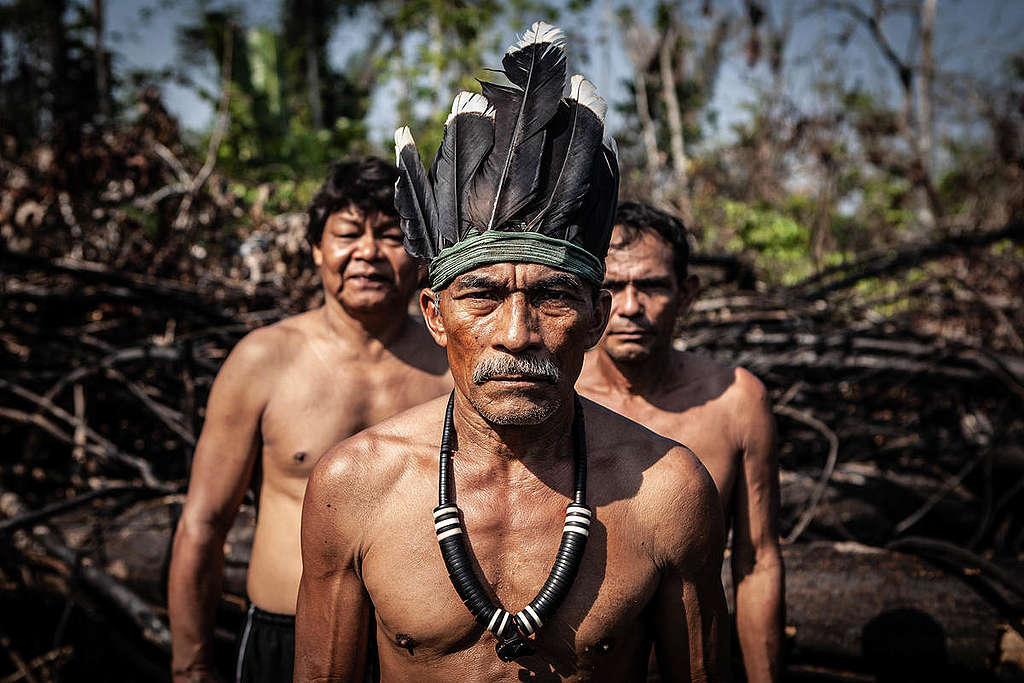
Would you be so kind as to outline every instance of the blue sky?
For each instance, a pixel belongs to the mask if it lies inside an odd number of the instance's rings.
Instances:
[[[1023,46],[1024,0],[939,0],[935,56],[943,69],[970,74],[982,74],[994,69],[1001,69],[1007,55]],[[175,41],[176,27],[188,20],[187,4],[170,0],[108,0],[108,41],[118,53],[121,67],[163,68],[178,59]],[[808,18],[798,19],[809,8],[820,6],[824,0],[771,0],[769,14],[778,18],[788,11],[798,18],[786,53],[789,90],[800,107],[813,110],[815,103],[814,81],[822,75],[819,43],[829,40],[845,26],[843,16],[832,12],[817,12]],[[610,36],[604,45],[591,44],[591,60],[581,69],[612,103],[628,97],[622,82],[632,70],[611,18],[623,0],[593,0],[590,9],[574,27],[579,33]],[[756,88],[766,76],[764,67],[749,69],[742,57],[742,51],[734,48],[722,68],[711,108],[718,113],[718,126],[710,132],[712,141],[729,138],[731,124],[747,116],[743,103],[753,100]],[[871,92],[896,96],[893,72],[860,29],[838,60],[847,76]],[[190,90],[174,85],[165,86],[166,104],[187,128],[200,129],[208,125],[212,116],[211,107]],[[366,16],[340,23],[330,44],[330,59],[339,66],[353,49],[362,46],[369,32]],[[388,140],[397,122],[389,108],[387,90],[380,91],[368,116],[373,139],[380,141]],[[251,0],[244,5],[248,25],[277,25],[278,0]],[[906,50],[910,36],[908,22],[891,19],[883,26],[901,53]],[[613,132],[623,133],[621,116],[612,111],[608,125]],[[638,16],[645,16],[653,2],[636,2]],[[514,30],[508,29],[507,43],[514,39]],[[870,8],[870,0],[859,0],[859,5]],[[147,8],[150,12],[148,20],[140,19]],[[723,0],[727,8],[740,3]]]

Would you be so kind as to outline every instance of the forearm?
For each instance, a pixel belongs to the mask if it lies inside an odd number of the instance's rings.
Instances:
[[[774,682],[780,680],[782,663],[782,652],[784,621],[784,571],[780,557],[760,561],[751,572],[738,581],[735,598],[737,629],[744,666],[749,683]]]
[[[172,670],[175,681],[202,680],[204,674],[213,674],[213,637],[217,608],[221,597],[224,565],[224,535],[212,528],[187,523],[183,517],[176,532],[169,574],[168,605],[172,639]]]

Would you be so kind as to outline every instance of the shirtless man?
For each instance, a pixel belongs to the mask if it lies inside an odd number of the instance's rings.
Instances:
[[[586,349],[597,343],[606,322],[610,298],[600,287],[617,194],[617,166],[612,150],[601,144],[601,127],[584,121],[575,132],[561,119],[545,124],[542,151],[521,162],[526,167],[493,185],[487,175],[465,186],[464,205],[475,228],[449,239],[460,220],[430,202],[463,173],[445,170],[442,158],[428,181],[406,128],[395,134],[403,177],[395,193],[410,254],[430,258],[430,286],[421,293],[420,304],[433,339],[446,350],[456,388],[451,398],[428,402],[353,437],[328,452],[312,473],[304,502],[302,528],[303,569],[296,622],[296,681],[360,681],[368,639],[376,635],[381,681],[643,681],[653,639],[666,680],[718,681],[726,676],[727,622],[719,574],[725,525],[712,478],[688,449],[573,393]],[[478,124],[459,149],[460,159],[474,159],[481,147],[505,158],[509,131],[502,128],[520,108],[516,90],[485,88],[481,95],[459,94],[442,145]],[[538,22],[504,56],[505,71],[516,86],[528,80],[521,63],[534,68],[529,81],[550,84],[556,106],[579,121],[592,115],[561,99],[558,66],[562,32]],[[562,157],[573,158],[575,177],[538,188],[532,181],[563,168]],[[587,96],[589,84],[573,78],[571,92],[603,115],[604,109]],[[497,200],[503,191],[525,199],[518,209],[508,208]],[[542,119],[547,103],[533,101],[534,121]]]
[[[589,398],[691,448],[714,477],[732,533],[731,559],[737,627],[745,669],[749,681],[779,681],[784,610],[782,561],[778,538],[779,475],[775,453],[775,425],[766,389],[751,373],[671,348],[676,320],[688,310],[700,286],[697,276],[687,273],[688,248],[684,226],[675,217],[643,204],[623,203],[619,209],[606,264],[604,287],[613,293],[610,320],[600,346],[588,353],[577,389]]]
[[[213,680],[213,629],[222,586],[225,537],[236,515],[258,457],[262,466],[258,514],[247,580],[250,607],[235,677],[245,681],[291,681],[295,608],[301,569],[299,531],[302,500],[307,478],[323,452],[338,441],[400,411],[449,391],[452,385],[443,355],[434,347],[424,325],[407,314],[409,299],[418,286],[418,266],[404,251],[393,199],[397,168],[383,160],[370,158],[336,165],[310,206],[308,236],[325,295],[325,305],[250,333],[232,351],[212,386],[205,422],[195,454],[186,503],[175,536],[169,583],[169,608],[173,641],[173,673],[176,681]]]

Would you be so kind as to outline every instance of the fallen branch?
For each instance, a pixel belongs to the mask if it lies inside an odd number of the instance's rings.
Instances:
[[[837,462],[839,442],[835,433],[826,425],[809,414],[792,408],[787,405],[779,405],[774,407],[774,412],[796,420],[816,430],[826,438],[829,444],[829,452],[819,481],[806,508],[789,534],[783,541],[787,544],[791,544],[800,536],[813,519],[819,504],[827,488]]]
[[[131,591],[101,570],[91,565],[79,562],[79,553],[65,545],[55,534],[45,527],[38,527],[31,533],[24,531],[16,532],[16,543],[20,537],[21,544],[32,543],[39,545],[50,555],[67,565],[69,572],[73,568],[77,578],[85,583],[89,588],[105,598],[136,624],[144,638],[166,652],[170,651],[171,636],[168,627],[152,608]],[[26,515],[29,511],[17,495],[8,491],[0,491],[0,511],[8,517]]]

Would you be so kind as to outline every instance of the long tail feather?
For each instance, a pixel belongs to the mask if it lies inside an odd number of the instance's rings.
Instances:
[[[570,95],[566,101],[565,116],[567,123],[564,130],[558,132],[551,143],[550,164],[547,180],[541,195],[548,197],[543,207],[528,219],[527,230],[537,230],[549,234],[554,226],[565,226],[563,238],[570,241],[576,237],[579,227],[574,221],[568,220],[582,205],[590,186],[595,158],[604,131],[604,119],[607,108],[605,101],[597,95],[595,86],[577,73],[572,78],[570,84]]]
[[[547,24],[537,21],[506,53],[503,59],[505,73],[516,87],[512,88],[489,84],[484,86],[484,93],[496,110],[494,147],[474,182],[474,195],[478,197],[492,197],[483,225],[488,229],[500,227],[535,198],[540,182],[540,171],[545,139],[544,129],[558,111],[565,79],[564,33]],[[474,222],[479,223],[485,212],[475,203],[471,208]]]
[[[434,257],[439,250],[440,239],[437,228],[438,219],[435,201],[427,181],[427,176],[409,128],[403,127],[396,130],[395,135],[396,163],[401,174],[396,182],[396,207],[403,224],[407,252],[414,257],[430,259]]]
[[[455,243],[464,237],[469,228],[467,186],[493,145],[495,111],[483,95],[461,91],[456,97],[445,125],[444,138],[431,167],[430,172],[444,246]]]

